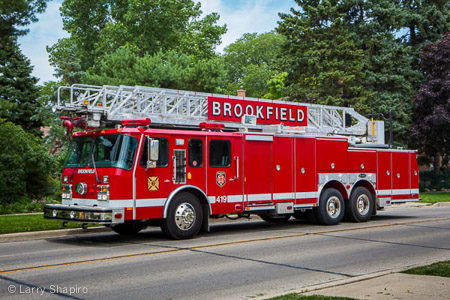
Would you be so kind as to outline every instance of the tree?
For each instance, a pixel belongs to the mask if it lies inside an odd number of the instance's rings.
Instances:
[[[42,13],[45,9],[47,0],[0,0],[0,13],[2,20],[0,24],[0,42],[4,47],[4,43],[15,37],[26,34],[29,31],[23,27],[33,22],[37,21],[36,13]]]
[[[403,11],[396,1],[385,0],[353,1],[349,0],[339,1],[296,0],[301,10],[291,10],[291,14],[281,14],[281,21],[277,30],[287,37],[280,61],[282,68],[288,72],[286,88],[290,96],[297,100],[325,104],[352,106],[364,114],[369,112],[388,114],[389,109],[394,109],[394,131],[399,141],[404,143],[407,138],[407,129],[411,121],[412,109],[412,99],[414,82],[418,77],[412,66],[411,50],[395,34],[404,24]]]
[[[191,56],[171,50],[167,52],[159,52],[153,55],[146,54],[141,57],[135,54],[139,50],[132,46],[126,47],[126,46],[118,49],[103,59],[99,66],[88,70],[85,77],[85,81],[90,84],[103,85],[103,84],[116,85],[139,85],[179,89],[201,91],[219,93],[223,92],[222,88],[225,84],[226,76],[223,59],[219,57],[208,59],[197,59]]]
[[[9,122],[2,122],[0,125],[0,147],[2,150],[0,154],[0,204],[8,204],[26,199],[28,197],[39,199],[44,196],[52,194],[54,186],[51,175],[54,170],[53,159],[40,139],[33,135],[25,132],[22,127]]]
[[[414,125],[412,128],[412,133],[413,143],[428,156],[433,157],[434,161],[435,170],[439,171],[441,156],[445,165],[449,162],[450,150],[450,31],[436,44],[432,43],[423,47],[420,59],[420,69],[425,75],[425,80],[419,85],[419,89],[415,98],[415,106]]]
[[[373,95],[370,91],[364,88],[364,80],[365,76],[363,60],[364,53],[357,43],[357,35],[348,29],[342,19],[345,15],[341,14],[332,15],[333,10],[329,3],[321,4],[316,8],[305,6],[304,12],[292,10],[292,15],[284,14],[278,28],[278,32],[286,37],[286,42],[283,46],[283,50],[279,63],[282,69],[287,71],[286,87],[288,95],[294,100],[331,105],[353,106],[363,111],[368,111],[368,103]],[[329,15],[319,15],[327,11]]]
[[[42,124],[39,112],[40,104],[38,100],[39,94],[39,90],[36,86],[37,78],[31,76],[32,68],[29,61],[21,52],[15,41],[4,45],[0,49],[0,108],[0,118],[2,118],[22,126],[25,130],[30,131],[37,135],[39,134],[39,129]]]
[[[91,74],[101,64],[102,60],[123,47],[131,47],[136,56],[154,55],[172,50],[201,59],[215,58],[214,48],[220,41],[221,35],[226,32],[226,27],[215,25],[220,17],[214,13],[201,18],[200,3],[195,3],[191,0],[175,0],[171,1],[159,0],[102,0],[98,1],[82,0],[65,0],[61,8],[64,29],[70,33],[70,37],[60,40],[54,45],[47,48],[50,55],[50,61],[64,81],[70,84],[82,80],[84,74],[89,68]]]
[[[263,33],[264,34],[251,33],[247,33],[224,49],[224,57],[228,75],[228,82],[227,93],[231,94],[235,94],[238,89],[243,86],[248,96],[255,97],[261,97],[268,92],[267,82],[278,73],[274,63],[281,50],[281,46],[284,40],[283,36],[277,34],[273,32]]]

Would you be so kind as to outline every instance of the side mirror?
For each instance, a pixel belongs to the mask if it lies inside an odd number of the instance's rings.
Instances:
[[[159,157],[159,140],[155,140],[148,137],[147,138],[147,159],[146,168],[154,168],[156,167],[156,163]]]

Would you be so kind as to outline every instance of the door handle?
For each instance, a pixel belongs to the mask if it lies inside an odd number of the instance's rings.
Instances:
[[[163,181],[166,183],[169,183],[170,181],[171,180],[167,179]]]
[[[240,157],[236,156],[234,158],[236,161],[236,175],[234,179],[239,179],[239,158]]]

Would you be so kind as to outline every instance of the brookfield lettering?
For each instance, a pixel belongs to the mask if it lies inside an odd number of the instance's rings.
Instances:
[[[256,116],[258,124],[277,124],[281,123],[292,126],[307,126],[307,107],[299,105],[287,104],[272,102],[261,102],[213,97],[208,97],[208,119],[213,120],[230,121],[239,122],[244,115],[252,115]]]

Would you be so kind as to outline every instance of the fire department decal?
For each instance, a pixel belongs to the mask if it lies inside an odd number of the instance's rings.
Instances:
[[[159,177],[149,177],[148,180],[148,190],[151,191],[155,191],[159,190]]]
[[[220,171],[216,173],[216,182],[219,187],[223,187],[225,185],[226,181],[226,176],[225,172],[221,171]]]

